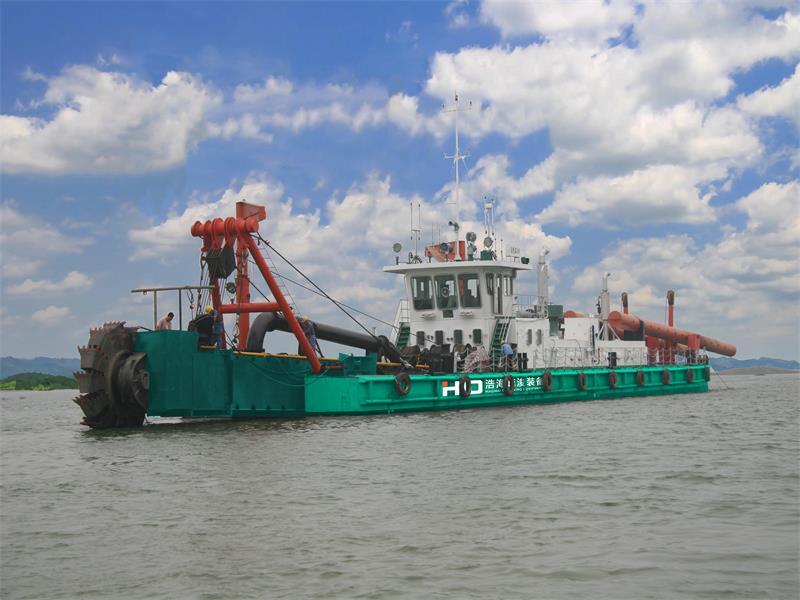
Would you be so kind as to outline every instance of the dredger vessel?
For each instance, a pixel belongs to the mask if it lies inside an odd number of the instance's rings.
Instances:
[[[472,237],[426,248],[426,260],[415,257],[383,268],[404,278],[406,294],[395,311],[394,339],[315,323],[316,337],[366,351],[364,356],[318,357],[281,284],[258,246],[272,247],[257,234],[265,215],[264,208],[239,201],[236,217],[194,223],[192,234],[202,239],[202,253],[208,284],[195,287],[207,291],[215,312],[237,315],[238,335],[233,348],[215,339],[209,315],[198,315],[185,330],[147,330],[115,321],[91,330],[88,344],[79,348],[82,371],[76,373],[81,393],[75,400],[85,414],[84,424],[97,428],[139,426],[147,415],[190,417],[299,417],[307,415],[367,414],[470,408],[508,404],[527,404],[707,391],[710,372],[703,349],[732,357],[735,346],[673,326],[674,293],[667,293],[669,316],[666,324],[645,320],[628,313],[626,293],[622,298],[622,312],[611,310],[606,276],[594,315],[578,313],[549,302],[546,251],[538,257],[538,295],[524,296],[516,292],[517,273],[533,268],[524,257],[497,258],[488,235],[483,252],[475,253]],[[296,355],[265,353],[265,337],[275,331],[290,332],[297,340],[300,352]],[[249,258],[255,263],[273,297],[262,301],[252,301]]]

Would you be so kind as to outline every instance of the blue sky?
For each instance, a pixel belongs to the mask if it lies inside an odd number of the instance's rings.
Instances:
[[[462,147],[467,149],[463,220],[477,229],[483,197],[495,197],[505,239],[531,256],[547,246],[553,258],[553,297],[576,310],[593,307],[603,272],[610,271],[613,296],[628,290],[635,314],[662,319],[665,289],[677,290],[679,324],[738,344],[741,356],[799,357],[800,244],[798,127],[800,123],[800,17],[795,3],[723,2],[676,3],[611,1],[513,3],[488,0],[446,3],[2,3],[0,74],[1,245],[0,354],[70,356],[92,325],[114,318],[149,324],[149,299],[129,295],[132,287],[196,283],[198,246],[187,233],[193,219],[228,215],[241,197],[267,205],[269,218],[262,231],[337,297],[387,321],[394,315],[400,282],[379,270],[392,259],[392,241],[408,242],[408,202],[422,202],[425,239],[447,221],[452,167],[441,156],[452,151],[452,117],[439,111],[456,91],[474,107],[462,117]],[[341,322],[335,308],[298,291],[298,303],[319,320]]]

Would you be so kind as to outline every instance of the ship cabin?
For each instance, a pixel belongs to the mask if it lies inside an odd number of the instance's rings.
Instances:
[[[514,348],[520,368],[620,364],[641,364],[644,347],[642,341],[623,341],[604,329],[603,311],[607,314],[608,306],[591,315],[564,313],[562,305],[549,304],[547,267],[544,252],[538,261],[538,295],[521,295],[517,289],[518,273],[533,269],[528,260],[522,258],[399,263],[383,268],[384,272],[404,275],[406,298],[400,301],[395,317],[396,345],[401,349],[415,345],[421,350],[438,346],[463,357],[471,350],[484,346],[494,365],[501,360],[501,345],[507,341]]]
[[[482,345],[488,349],[501,333],[506,337],[510,320],[516,309],[516,293],[517,273],[532,268],[518,261],[474,260],[442,262],[401,264],[385,267],[384,272],[403,274],[407,297],[400,302],[396,319],[398,326],[397,346],[401,347],[416,345],[421,348],[448,345],[455,350],[468,345],[472,348]]]

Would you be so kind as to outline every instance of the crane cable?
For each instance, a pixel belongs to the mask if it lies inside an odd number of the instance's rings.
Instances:
[[[375,316],[360,310],[343,302],[339,301],[341,305],[349,309],[370,319],[385,325],[397,331],[398,327]],[[323,294],[290,278],[284,274],[274,270],[275,274],[285,280],[303,289],[321,297],[325,297]],[[253,264],[257,266],[254,261],[249,261]]]
[[[359,321],[348,312],[341,304],[331,297],[321,288],[299,269],[277,250],[257,232],[256,233],[257,238],[271,249],[282,259],[308,282],[317,289],[320,293],[334,304],[368,334],[377,341],[378,337]]]

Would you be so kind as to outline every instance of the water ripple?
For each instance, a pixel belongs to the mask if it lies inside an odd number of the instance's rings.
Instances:
[[[798,400],[800,381],[796,376],[726,377],[730,389],[713,389],[709,394],[361,418],[345,417],[279,421],[187,421],[155,418],[139,430],[93,432],[82,427],[69,393],[3,392],[1,401],[0,591],[3,598],[471,598],[798,598],[799,544]]]

